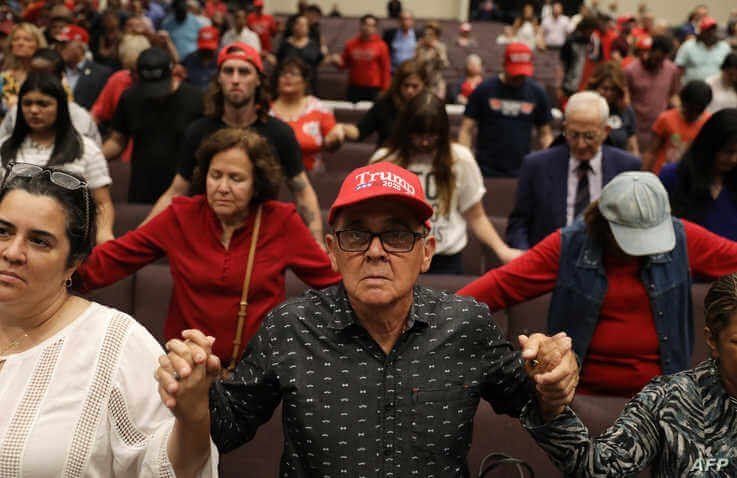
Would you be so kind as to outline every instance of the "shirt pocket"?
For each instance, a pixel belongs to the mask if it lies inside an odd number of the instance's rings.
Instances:
[[[412,445],[419,454],[435,456],[440,455],[465,457],[470,442],[473,425],[473,419],[478,405],[479,395],[477,387],[462,383],[447,383],[443,386],[438,385],[426,386],[414,386],[411,390],[411,407],[409,420]]]

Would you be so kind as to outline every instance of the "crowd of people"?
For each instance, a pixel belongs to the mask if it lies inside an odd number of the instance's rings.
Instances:
[[[562,471],[576,476],[629,474],[650,465],[658,476],[684,475],[700,457],[698,449],[709,445],[718,458],[734,457],[737,434],[737,30],[737,10],[723,29],[702,4],[695,7],[684,24],[672,26],[654,18],[645,5],[633,15],[606,11],[595,2],[531,2],[514,11],[488,1],[472,3],[474,23],[462,22],[452,44],[439,21],[416,22],[398,0],[389,1],[390,22],[369,13],[353,21],[357,32],[337,52],[325,41],[321,7],[300,0],[295,14],[279,19],[265,12],[264,0],[230,4],[221,0],[136,0],[103,4],[85,0],[19,0],[0,6],[0,399],[0,475],[217,476],[218,456],[247,442],[284,402],[283,476],[355,475],[463,476],[474,414],[480,397],[519,420]],[[112,284],[161,259],[168,261],[173,287],[164,329],[166,351],[133,317],[78,296]],[[509,343],[491,313],[551,293],[546,332],[518,336],[519,348]],[[575,394],[633,397],[615,426],[593,440],[570,407]],[[459,291],[441,292],[417,285],[422,274],[471,275],[462,259],[470,241],[477,241],[503,264],[469,280]],[[128,163],[127,203],[148,204],[148,215],[139,226],[116,238],[112,161]],[[711,357],[691,369],[695,339],[692,283],[710,281],[704,333]],[[356,121],[338,120],[321,75],[327,69],[346,72],[345,101],[365,105]],[[485,20],[502,22],[500,70],[488,71],[473,32],[487,27]],[[357,170],[332,163],[348,142],[376,144]],[[494,185],[505,179],[517,185],[508,217],[491,217],[484,206],[501,198]],[[341,186],[333,203],[321,205],[315,185],[336,174]],[[557,59],[554,80],[537,78],[535,58],[543,52]],[[450,49],[467,52],[462,81],[448,75]],[[311,288],[301,297],[285,300],[288,269]],[[726,474],[737,474],[737,459],[724,463]]]

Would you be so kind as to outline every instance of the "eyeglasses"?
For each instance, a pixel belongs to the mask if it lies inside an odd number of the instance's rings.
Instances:
[[[392,230],[375,233],[368,231],[347,229],[335,232],[340,249],[346,252],[366,252],[369,248],[375,236],[379,238],[382,246],[387,253],[401,253],[411,251],[414,247],[416,240],[426,237],[426,233],[420,233],[409,231]]]
[[[564,131],[563,134],[566,138],[574,142],[579,141],[577,140],[582,139],[587,144],[595,144],[599,137],[599,132],[593,131],[578,132],[570,131]]]
[[[6,172],[0,184],[0,191],[4,190],[7,183],[13,178],[18,177],[29,179],[47,173],[51,182],[56,185],[67,190],[74,191],[79,189],[83,190],[85,206],[85,222],[83,234],[83,240],[86,241],[89,233],[89,215],[90,205],[89,194],[87,188],[87,182],[58,169],[42,167],[34,164],[11,161],[6,168]]]

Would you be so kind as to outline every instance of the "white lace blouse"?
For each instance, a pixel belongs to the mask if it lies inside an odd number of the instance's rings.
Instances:
[[[77,319],[54,336],[29,350],[7,357],[0,374],[0,478],[22,477],[154,477],[167,478],[175,476],[167,455],[167,440],[175,420],[169,410],[161,403],[153,374],[163,350],[151,335],[128,315],[93,302]],[[217,477],[217,450],[211,444],[211,457],[201,473],[202,477]]]

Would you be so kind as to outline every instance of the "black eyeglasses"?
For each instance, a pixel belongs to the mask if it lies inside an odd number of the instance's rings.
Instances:
[[[34,164],[11,161],[7,166],[5,174],[0,185],[0,191],[4,190],[7,183],[13,178],[18,177],[29,179],[48,172],[49,179],[52,183],[64,189],[74,191],[79,189],[83,190],[85,205],[85,222],[83,238],[86,242],[89,231],[89,212],[90,206],[87,182],[58,169],[42,167]]]
[[[367,252],[375,236],[379,238],[382,246],[387,253],[397,253],[408,252],[412,250],[417,240],[426,237],[426,233],[419,233],[410,231],[392,230],[375,233],[369,231],[348,229],[335,232],[340,249],[346,252]]]

